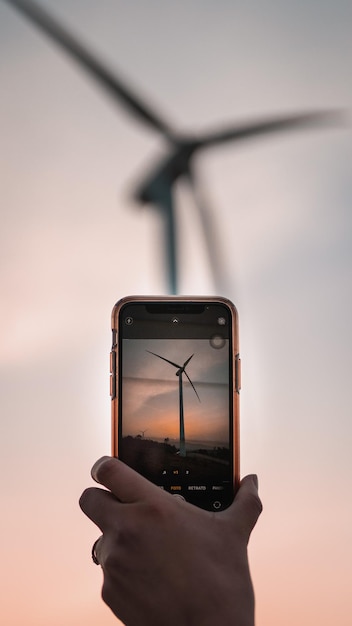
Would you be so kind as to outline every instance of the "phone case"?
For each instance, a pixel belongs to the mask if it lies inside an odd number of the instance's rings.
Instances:
[[[241,364],[239,353],[238,318],[237,310],[233,303],[227,299],[222,297],[194,296],[137,296],[125,297],[117,302],[113,308],[111,317],[112,337],[112,346],[110,356],[110,384],[111,406],[111,425],[112,455],[118,457],[119,453],[118,426],[119,400],[117,391],[119,387],[118,381],[121,374],[119,370],[118,347],[119,325],[119,316],[121,309],[125,304],[141,302],[152,303],[218,303],[226,305],[231,310],[232,338],[232,383],[233,395],[232,399],[233,415],[233,482],[235,492],[238,487],[240,479],[240,405],[239,399],[241,384],[240,368]]]

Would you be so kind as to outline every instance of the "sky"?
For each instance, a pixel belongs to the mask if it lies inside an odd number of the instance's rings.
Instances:
[[[0,124],[1,384],[2,542],[1,621],[8,626],[106,626],[118,623],[100,598],[101,571],[91,563],[90,547],[100,533],[80,512],[77,502],[81,491],[92,482],[88,471],[96,459],[110,451],[109,361],[111,308],[118,299],[129,294],[162,294],[167,288],[162,258],[160,217],[156,211],[136,205],[132,194],[148,167],[167,150],[162,140],[106,97],[81,71],[8,5],[0,1]],[[221,243],[226,293],[239,310],[242,369],[241,414],[241,473],[258,472],[264,511],[250,541],[250,562],[256,593],[257,626],[350,625],[352,580],[351,427],[352,143],[351,126],[345,126],[301,131],[209,150],[196,159],[197,178],[210,206]],[[181,131],[195,133],[227,123],[294,111],[351,107],[352,6],[349,0],[236,2],[200,0],[187,2],[98,0],[40,0]],[[177,190],[182,294],[212,294],[218,291],[209,273],[190,190],[182,186]]]

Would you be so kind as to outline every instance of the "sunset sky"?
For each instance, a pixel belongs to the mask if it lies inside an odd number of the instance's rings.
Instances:
[[[1,516],[2,556],[0,622],[6,626],[112,626],[118,622],[100,598],[101,570],[91,562],[90,549],[100,531],[80,512],[77,501],[83,489],[92,483],[89,472],[95,460],[110,451],[109,353],[111,344],[110,313],[115,301],[128,294],[162,294],[167,290],[162,252],[160,213],[135,204],[133,193],[152,162],[168,152],[162,139],[110,99],[59,50],[5,2],[0,1],[0,211],[1,298],[0,319],[2,511]],[[224,293],[238,308],[242,365],[241,418],[241,473],[258,472],[264,511],[250,542],[250,558],[257,599],[257,626],[350,626],[352,613],[351,394],[352,348],[352,123],[338,127],[298,131],[207,150],[194,161],[199,184],[216,220],[224,263]],[[134,0],[39,0],[182,132],[197,132],[248,119],[307,110],[352,107],[352,4],[350,0],[265,0],[261,2]],[[182,294],[217,294],[220,287],[211,280],[190,188],[180,185],[177,192]]]

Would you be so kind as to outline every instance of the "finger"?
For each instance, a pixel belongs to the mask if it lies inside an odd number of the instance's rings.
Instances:
[[[98,460],[93,467],[91,473],[94,480],[103,485],[113,493],[120,502],[129,503],[134,503],[167,496],[167,494],[158,487],[136,472],[131,468],[116,458],[105,456]]]
[[[103,532],[112,525],[112,522],[118,518],[119,510],[119,503],[116,499],[113,494],[105,490],[92,487],[87,489],[83,492],[79,501],[79,504],[82,510],[100,529]]]
[[[256,475],[249,475],[241,480],[240,486],[237,492],[233,504],[223,513],[230,517],[230,515],[237,530],[245,535],[248,539],[256,523],[258,518],[262,511],[262,504],[258,494],[258,480]]]

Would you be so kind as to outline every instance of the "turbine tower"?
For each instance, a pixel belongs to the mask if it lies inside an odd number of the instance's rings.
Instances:
[[[182,375],[185,374],[195,393],[200,402],[200,398],[192,382],[185,369],[188,364],[194,355],[193,353],[182,365],[177,364],[166,358],[151,351],[148,350],[146,351],[165,361],[170,364],[177,369],[176,374],[179,378],[179,411],[180,433],[180,456],[185,458],[186,454],[185,438],[184,419],[183,390],[183,380]]]

